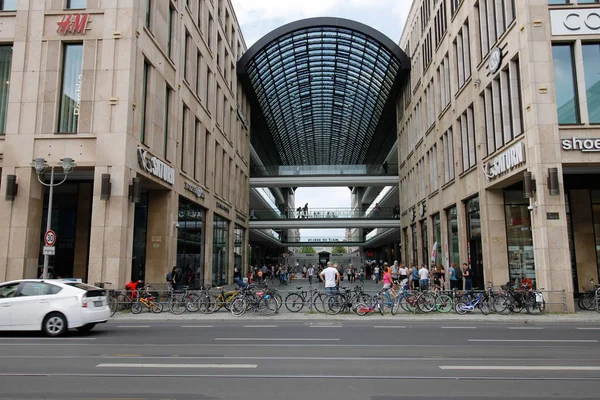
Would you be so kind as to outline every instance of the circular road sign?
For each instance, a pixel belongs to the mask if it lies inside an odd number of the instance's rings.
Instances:
[[[45,233],[44,238],[44,239],[46,246],[54,246],[54,245],[56,242],[56,234],[53,230],[49,230]]]

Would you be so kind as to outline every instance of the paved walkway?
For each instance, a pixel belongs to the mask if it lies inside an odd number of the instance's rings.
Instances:
[[[354,312],[332,316],[315,312],[311,312],[305,307],[301,312],[295,313],[289,312],[284,305],[275,316],[264,316],[251,312],[247,313],[240,317],[235,317],[228,311],[223,309],[213,314],[206,315],[198,312],[194,313],[186,312],[180,315],[175,315],[169,312],[154,314],[145,310],[141,314],[135,315],[128,311],[118,313],[110,319],[117,321],[172,321],[176,320],[189,321],[221,321],[245,319],[278,320],[336,321],[343,320],[376,320],[418,322],[438,321],[495,322],[548,323],[600,323],[600,313],[592,311],[578,311],[574,313],[555,313],[547,312],[542,315],[530,315],[523,311],[519,314],[503,315],[492,314],[484,315],[477,311],[471,314],[461,315],[452,312],[444,314],[435,312],[424,314],[415,314],[402,311],[395,315],[391,315],[388,309],[384,316],[374,313],[363,316],[358,316]],[[293,280],[291,284],[281,286],[278,281],[268,284],[278,290],[283,298],[290,292],[296,291],[297,286],[307,290],[309,289],[308,279]],[[368,293],[373,294],[380,290],[381,285],[369,280],[364,282],[364,290]],[[351,283],[344,281],[339,284],[343,287],[353,287],[361,282]],[[320,284],[312,287],[322,290],[324,285]],[[558,309],[563,308],[559,304]]]

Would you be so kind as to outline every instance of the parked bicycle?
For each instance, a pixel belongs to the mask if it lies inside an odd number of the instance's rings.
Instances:
[[[131,304],[131,311],[135,314],[139,314],[142,310],[144,305],[148,309],[155,313],[159,313],[163,311],[163,306],[158,300],[157,296],[150,292],[150,286],[147,286],[145,290],[140,294],[138,289],[138,294],[135,300]]]

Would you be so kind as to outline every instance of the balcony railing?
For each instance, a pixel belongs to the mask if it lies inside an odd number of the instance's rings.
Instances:
[[[273,177],[296,176],[327,176],[350,175],[361,175],[372,176],[377,175],[398,176],[398,164],[385,164],[343,165],[309,165],[287,166],[276,165],[270,166],[251,166],[250,173],[250,177],[265,177],[269,176]]]
[[[250,220],[261,220],[304,219],[395,219],[400,219],[399,209],[395,207],[376,207],[368,212],[345,208],[332,208],[306,209],[302,208],[294,210],[288,210],[281,212],[270,209],[252,209],[250,212]]]

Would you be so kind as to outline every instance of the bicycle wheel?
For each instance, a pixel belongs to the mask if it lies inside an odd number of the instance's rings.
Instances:
[[[320,313],[325,313],[325,310],[323,306],[323,302],[326,296],[324,293],[315,292],[312,299],[312,303],[315,310]]]
[[[400,309],[401,307],[401,301],[403,297],[403,295],[401,294],[394,299],[391,309],[391,313],[392,315],[396,315]]]
[[[461,315],[465,315],[468,311],[466,307],[467,307],[467,303],[466,302],[461,300],[462,301],[458,301],[455,305],[455,311],[459,314]]]
[[[478,304],[478,306],[483,315],[489,315],[490,313],[490,308],[488,303],[484,301],[482,301],[482,302]]]
[[[298,312],[302,310],[304,306],[304,298],[298,293],[291,293],[286,296],[285,301],[285,305],[289,312]]]
[[[178,296],[173,296],[175,297],[172,297],[169,303],[170,307],[170,312],[176,315],[179,315],[186,311],[186,300]]]
[[[132,303],[131,299],[125,294],[122,293],[118,295],[117,300],[117,311],[122,311],[131,307],[131,303]]]
[[[383,316],[385,312],[384,311],[385,306],[384,303],[378,301],[375,305],[375,306],[378,310],[382,316]]]
[[[230,310],[233,315],[235,316],[239,316],[243,315],[246,311],[247,309],[248,303],[244,297],[237,297],[230,306]]]
[[[198,304],[199,296],[195,293],[189,293],[186,299],[187,300],[186,307],[186,308],[188,312],[195,312],[199,311]]]
[[[498,295],[493,298],[493,300],[492,307],[495,312],[502,315],[507,315],[510,313],[511,309],[511,302],[510,298],[504,295]]]
[[[269,298],[264,297],[260,299],[258,305],[258,309],[261,314],[266,316],[270,316],[274,315],[277,311],[278,310],[278,306],[277,302],[275,298],[269,296]]]
[[[231,305],[237,298],[239,294],[240,293],[236,293],[228,295],[227,294],[226,301],[224,301],[223,306],[226,310],[231,311]]]
[[[278,292],[274,291],[275,292],[271,293],[271,297],[275,299],[277,304],[277,311],[279,311],[283,305],[283,300],[281,296]]]
[[[594,310],[596,305],[595,304],[595,297],[594,292],[587,292],[581,297],[582,300],[581,302],[584,310]]]
[[[340,313],[344,309],[345,301],[344,296],[340,294],[332,294],[334,295],[329,295],[324,298],[323,303],[323,308],[328,315],[336,315]]]
[[[210,295],[206,294],[207,295],[200,296],[197,303],[198,305],[198,311],[204,314],[210,314],[216,311],[216,302],[214,297]]]
[[[113,297],[107,297],[109,307],[111,311],[111,318],[116,313],[118,305],[117,300]]]
[[[370,312],[370,308],[367,304],[363,303],[359,303],[356,305],[356,309],[355,311],[359,316],[363,316]]]
[[[163,311],[163,306],[161,303],[157,302],[153,302],[152,306],[151,307],[151,311],[155,313],[159,313]]]
[[[140,302],[137,301],[131,304],[131,312],[134,314],[139,314],[142,310],[142,306]]]
[[[452,310],[453,308],[453,301],[452,299],[449,295],[443,294],[436,296],[435,305],[435,307],[437,311],[442,313],[446,313]]]
[[[416,300],[416,296],[413,294],[409,294],[407,295],[403,295],[400,303],[402,308],[407,312],[409,312],[414,313],[416,310],[415,306]]]
[[[536,297],[532,295],[532,297],[528,302],[526,306],[526,310],[528,314],[537,315],[544,313],[545,309],[545,300],[542,299],[542,301],[537,301]]]
[[[435,296],[430,292],[423,292],[417,299],[417,308],[421,311],[426,313],[430,312],[434,310],[436,305]]]

